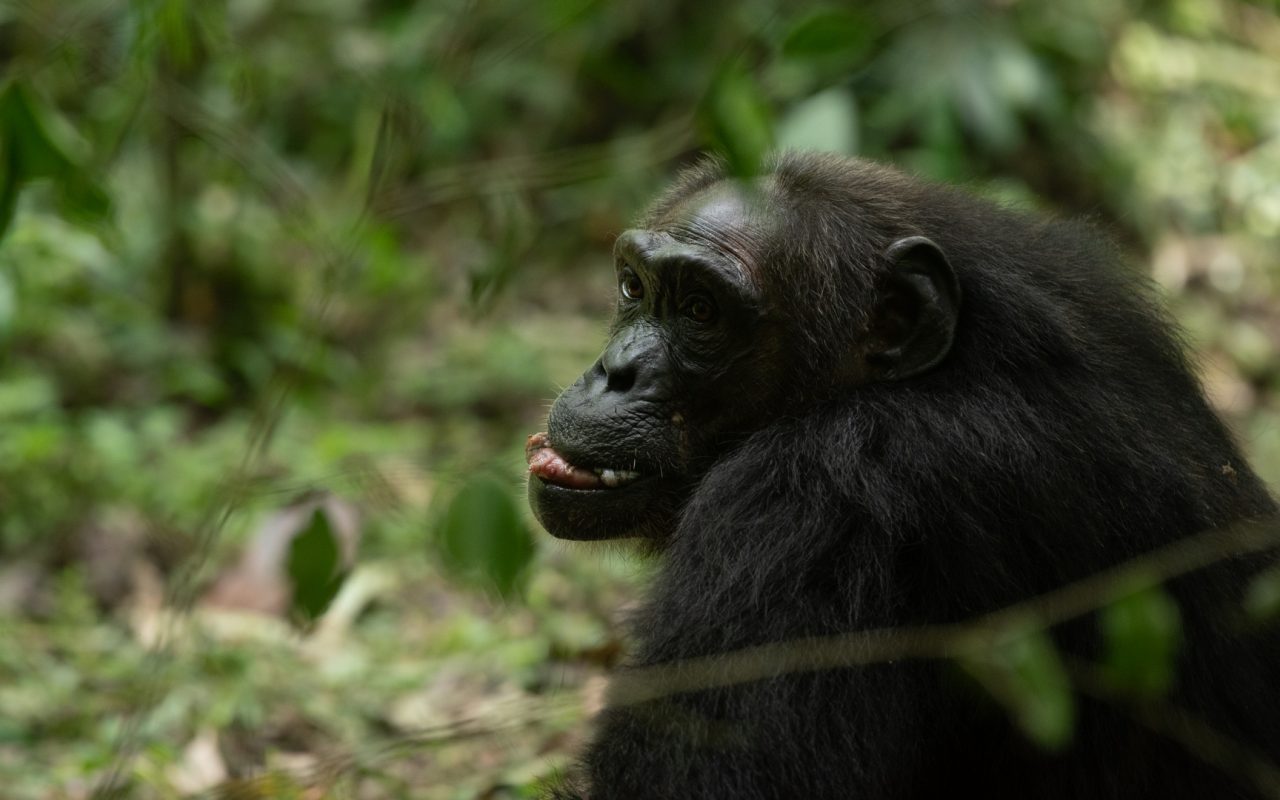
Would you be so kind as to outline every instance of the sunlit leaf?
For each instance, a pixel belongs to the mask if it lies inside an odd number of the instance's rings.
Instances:
[[[0,381],[0,420],[19,419],[37,414],[58,404],[58,394],[57,387],[53,380],[44,374],[10,374]]]
[[[858,55],[865,51],[875,27],[865,16],[850,10],[833,8],[817,11],[801,20],[787,33],[782,45],[782,51],[785,56],[793,58],[811,58],[838,55]]]
[[[533,539],[518,510],[511,492],[500,482],[488,476],[472,478],[455,496],[442,519],[438,532],[438,541],[444,566],[457,576],[493,587],[503,596],[509,596],[518,590],[520,579],[536,551]]]
[[[293,611],[305,621],[314,620],[324,613],[342,585],[345,576],[340,570],[341,559],[338,540],[323,509],[316,508],[306,528],[291,540],[287,563],[287,572],[293,586]]]
[[[1004,706],[1027,735],[1046,749],[1057,750],[1068,744],[1072,736],[1075,719],[1075,703],[1070,682],[1051,637],[1043,629],[1024,633],[1012,634],[980,652],[961,660],[961,665],[982,684],[995,699]]]
[[[735,64],[725,68],[714,82],[700,109],[700,121],[707,144],[724,157],[731,173],[739,177],[749,177],[759,172],[761,163],[773,142],[771,114],[753,78]]]
[[[857,106],[850,91],[842,87],[835,87],[819,93],[797,105],[778,124],[778,143],[781,148],[823,151],[851,155],[857,153],[858,133]]]
[[[1158,697],[1166,693],[1174,682],[1177,651],[1181,640],[1181,619],[1176,602],[1157,586],[1151,586],[1124,597],[1102,611],[1100,622],[1106,644],[1104,667],[1109,678],[1121,688],[1141,697]]]
[[[1246,591],[1244,603],[1246,613],[1254,620],[1260,622],[1269,622],[1280,618],[1280,566],[1265,571],[1253,578]]]
[[[901,88],[876,107],[877,126],[923,138],[930,150],[946,146],[947,126],[940,126],[936,116],[943,113],[980,147],[995,152],[1009,151],[1023,140],[1026,116],[1047,115],[1059,106],[1058,85],[1034,53],[1004,19],[994,16],[975,16],[962,21],[943,18],[906,29],[901,36],[895,36],[875,67],[884,82]]]

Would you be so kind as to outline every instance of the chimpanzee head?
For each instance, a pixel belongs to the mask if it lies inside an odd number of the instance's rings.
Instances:
[[[656,202],[637,228],[621,233],[614,248],[619,301],[604,354],[553,404],[546,432],[529,437],[529,500],[541,523],[555,536],[571,539],[661,537],[672,530],[681,507],[706,470],[740,441],[780,416],[804,413],[807,406],[847,398],[861,386],[908,380],[929,372],[945,360],[954,341],[960,302],[960,286],[942,250],[906,225],[898,232],[882,220],[894,217],[890,172],[859,171],[867,188],[867,203],[831,202],[820,179],[834,167],[781,158],[762,177],[746,182],[728,179],[713,161],[692,169]]]

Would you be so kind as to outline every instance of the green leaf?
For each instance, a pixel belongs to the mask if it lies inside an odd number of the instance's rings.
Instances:
[[[1100,622],[1106,644],[1105,673],[1119,687],[1140,698],[1157,698],[1168,692],[1174,682],[1177,652],[1181,639],[1181,620],[1176,602],[1158,586],[1151,584],[1117,601],[1102,611]]]
[[[168,62],[161,65],[162,69],[187,68],[193,64],[201,44],[200,31],[192,4],[187,0],[132,0],[132,16],[137,20],[134,38],[135,56],[146,62],[158,56]]]
[[[90,218],[102,217],[109,209],[109,198],[79,164],[73,153],[80,148],[73,132],[23,84],[12,80],[0,87],[0,239],[11,223],[19,191],[26,182],[38,179],[51,179],[58,184],[63,209],[70,214]]]
[[[851,155],[857,153],[858,131],[858,119],[856,103],[850,91],[842,87],[834,87],[819,93],[800,103],[789,112],[778,125],[778,141],[781,148],[822,151]]]
[[[978,680],[997,701],[1006,708],[1028,736],[1046,749],[1057,750],[1068,744],[1072,736],[1075,719],[1075,704],[1069,680],[1051,637],[1044,629],[1010,634],[984,650],[961,660],[961,666]]]
[[[760,170],[760,166],[773,141],[771,115],[753,78],[735,64],[724,68],[713,83],[701,106],[699,117],[705,140],[709,147],[723,155],[731,174],[741,178],[755,176]]]
[[[309,622],[324,613],[342,585],[345,576],[340,570],[341,560],[337,538],[323,509],[318,507],[313,513],[308,526],[291,540],[286,570],[293,585],[292,609],[295,615]]]
[[[60,208],[64,214],[86,220],[94,220],[101,219],[109,213],[111,207],[110,198],[100,187],[80,171],[66,177],[60,184],[59,198]]]
[[[49,409],[58,407],[60,401],[57,386],[52,378],[47,375],[36,372],[30,373],[8,373],[0,381],[0,421],[19,420],[33,417]]]
[[[197,32],[187,0],[160,0],[159,7],[155,10],[157,31],[168,55],[174,64],[182,67],[189,66],[194,59]]]
[[[857,56],[865,52],[876,26],[863,15],[844,9],[831,8],[817,11],[799,21],[786,35],[782,44],[782,55],[791,58],[827,58],[833,56]]]
[[[1253,621],[1264,623],[1280,618],[1280,566],[1266,570],[1253,578],[1248,587],[1244,599],[1245,611]]]
[[[504,597],[512,595],[519,588],[520,578],[535,554],[535,545],[508,487],[491,477],[482,476],[471,479],[453,498],[440,524],[437,538],[444,566],[457,576],[482,583],[497,590]]]
[[[0,127],[0,241],[2,241],[12,221],[16,205],[19,182],[19,176],[13,147],[3,129]]]
[[[40,178],[61,178],[74,170],[72,161],[58,144],[50,137],[44,117],[45,113],[22,83],[12,82],[0,92],[0,134],[9,143],[11,166],[20,182]]]

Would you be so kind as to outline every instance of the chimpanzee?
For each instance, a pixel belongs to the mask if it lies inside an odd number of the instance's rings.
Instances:
[[[1280,755],[1280,634],[1241,624],[1241,598],[1250,577],[1275,560],[1263,549],[1188,571],[1163,586],[1180,610],[1183,637],[1172,691],[1155,699],[1080,693],[1071,740],[1057,750],[1031,740],[954,660],[921,656],[882,663],[787,660],[787,649],[858,632],[954,625],[1089,578],[1196,534],[1274,517],[1278,507],[1207,405],[1172,327],[1139,275],[1122,267],[1112,246],[1089,226],[1020,213],[859,160],[793,152],[776,157],[751,180],[730,179],[715,160],[690,168],[616,244],[617,311],[603,355],[553,404],[546,432],[529,437],[529,501],[546,530],[563,539],[639,538],[660,562],[646,599],[630,620],[635,652],[621,674],[696,663],[695,679],[607,706],[573,784],[553,789],[557,797],[620,798],[1208,798],[1277,796]],[[1106,649],[1096,614],[1086,613],[1052,627],[1054,647],[1070,665],[1096,665]]]

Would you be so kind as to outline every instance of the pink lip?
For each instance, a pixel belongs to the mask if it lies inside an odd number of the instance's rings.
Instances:
[[[601,478],[591,471],[582,469],[571,464],[552,447],[548,434],[543,431],[529,436],[526,445],[526,456],[530,474],[556,486],[579,490],[604,488],[604,484]]]

